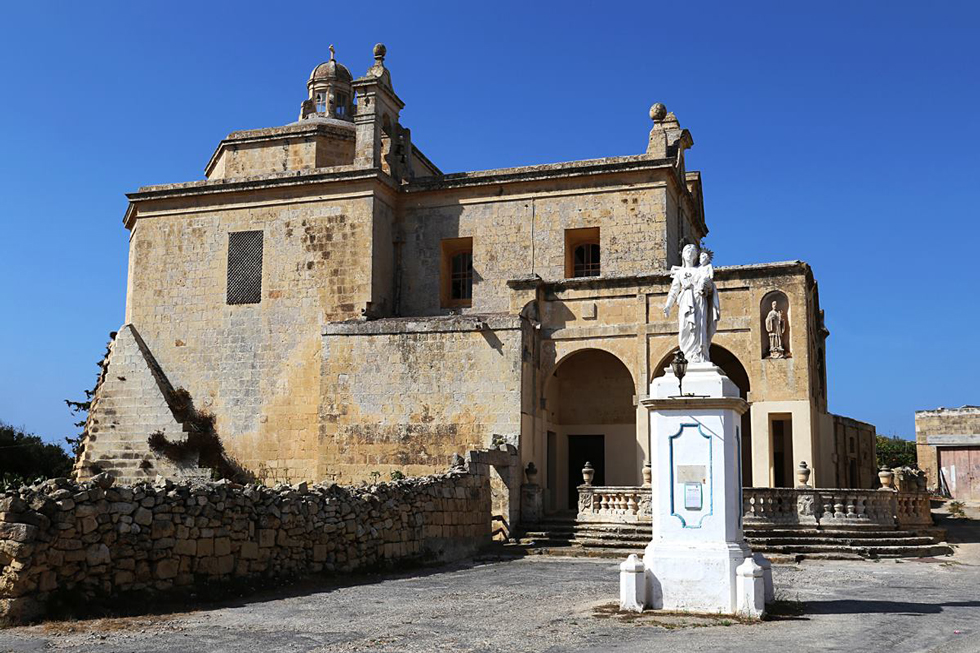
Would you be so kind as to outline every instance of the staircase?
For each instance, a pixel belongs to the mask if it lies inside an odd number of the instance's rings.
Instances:
[[[921,531],[874,529],[856,530],[798,529],[745,529],[745,539],[754,552],[761,552],[772,558],[787,561],[807,559],[860,559],[884,557],[928,557],[952,554],[952,548],[941,542],[944,535],[941,530],[931,529]],[[652,537],[651,525],[649,521],[632,524],[609,522],[578,521],[571,514],[550,516],[540,523],[529,526],[516,545],[529,554],[616,558],[621,559],[632,553],[640,554]]]
[[[815,529],[757,529],[744,531],[746,540],[753,551],[775,556],[792,556],[798,559],[849,559],[891,557],[928,557],[949,555],[953,552],[950,546],[941,542],[943,535],[932,528],[927,531],[874,529],[854,530],[827,530]]]
[[[649,521],[632,524],[608,522],[580,522],[570,515],[548,516],[544,521],[529,527],[517,543],[530,554],[622,558],[632,553],[642,554],[644,548],[652,538],[651,526]]]

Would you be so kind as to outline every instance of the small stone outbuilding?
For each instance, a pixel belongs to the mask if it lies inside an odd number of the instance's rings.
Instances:
[[[915,412],[915,423],[918,466],[925,471],[930,485],[958,500],[980,500],[980,406],[965,406],[958,408],[940,408]]]

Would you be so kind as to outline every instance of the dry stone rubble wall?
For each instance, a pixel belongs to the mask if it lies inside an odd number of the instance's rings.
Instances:
[[[112,478],[104,474],[84,483],[55,479],[3,495],[0,499],[0,623],[18,623],[43,616],[49,601],[60,593],[71,592],[77,600],[96,601],[136,592],[165,592],[208,582],[260,577],[282,578],[301,573],[350,572],[403,561],[443,561],[465,557],[490,541],[491,496],[488,476],[458,468],[447,473],[367,486],[307,485],[267,487],[258,485],[242,486],[227,482],[139,484],[131,487],[112,487]]]

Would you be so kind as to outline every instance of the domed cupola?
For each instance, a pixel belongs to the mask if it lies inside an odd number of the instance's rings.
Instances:
[[[354,112],[354,95],[351,88],[352,76],[347,67],[335,60],[334,46],[329,46],[330,60],[320,64],[312,71],[308,83],[308,100],[303,103],[302,118],[318,116],[352,121]]]

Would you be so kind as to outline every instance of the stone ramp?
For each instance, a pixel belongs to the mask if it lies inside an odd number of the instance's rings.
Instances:
[[[871,530],[789,529],[746,529],[745,534],[747,542],[753,550],[783,560],[820,559],[864,559],[884,557],[933,557],[953,554],[952,548],[942,541],[943,533],[932,528],[920,531],[876,529]],[[632,553],[641,553],[652,536],[651,522],[625,523],[581,521],[571,517],[555,517],[527,527],[516,545],[529,554],[595,557],[624,558]]]

